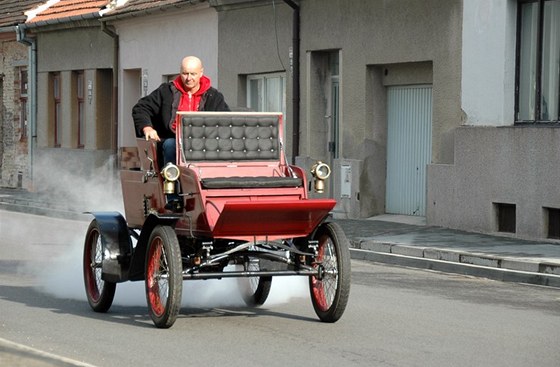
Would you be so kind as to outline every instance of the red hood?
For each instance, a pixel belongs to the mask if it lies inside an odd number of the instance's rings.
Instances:
[[[204,75],[200,78],[200,87],[198,91],[193,96],[197,96],[201,95],[207,91],[211,86],[211,79]],[[188,93],[185,88],[180,76],[179,76],[174,80],[174,84],[181,93],[186,94]]]

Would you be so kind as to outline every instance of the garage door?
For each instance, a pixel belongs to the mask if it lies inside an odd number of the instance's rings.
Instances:
[[[424,216],[426,207],[426,169],[431,160],[432,108],[432,85],[423,85],[421,86],[403,86],[389,87],[387,99],[388,127],[387,156],[386,207],[386,212],[392,214]]]

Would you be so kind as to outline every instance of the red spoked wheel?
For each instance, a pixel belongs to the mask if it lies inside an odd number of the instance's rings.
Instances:
[[[149,239],[146,258],[145,279],[146,294],[149,313],[155,326],[159,328],[170,328],[174,323],[180,310],[182,293],[182,265],[180,247],[176,234],[173,228],[168,226],[156,226],[152,232]]]
[[[314,239],[318,241],[317,256],[312,266],[317,269],[320,274],[310,277],[310,289],[311,297],[314,309],[320,320],[324,322],[336,322],[344,313],[349,297],[351,277],[351,267],[350,260],[349,243],[343,231],[337,223],[324,223],[318,229]]]
[[[102,278],[102,264],[104,255],[100,231],[97,221],[94,219],[90,224],[86,234],[83,257],[83,272],[85,289],[89,305],[96,312],[107,312],[111,306],[113,301],[116,289],[116,283],[105,281]]]

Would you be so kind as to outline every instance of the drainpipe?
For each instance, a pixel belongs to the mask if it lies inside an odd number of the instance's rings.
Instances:
[[[118,154],[118,88],[119,56],[119,37],[117,33],[112,29],[108,28],[106,22],[101,21],[101,30],[108,35],[113,38],[114,47],[113,56],[113,74],[112,76],[113,80],[112,85],[113,83],[113,98],[112,102],[113,106],[113,131],[111,139],[111,147],[115,156],[115,166],[116,168],[120,167],[119,159]]]
[[[26,32],[26,27],[23,23],[19,25],[15,26],[17,41],[29,47],[28,51],[29,55],[29,89],[28,93],[30,97],[28,120],[28,154],[29,164],[28,173],[31,184],[33,187],[34,157],[37,135],[36,131],[37,117],[37,52],[36,39],[27,35]]]
[[[292,142],[292,163],[295,164],[295,160],[299,153],[300,119],[300,6],[292,0],[284,0],[284,2],[293,9],[293,32],[292,36],[293,60],[292,87],[292,93],[293,115],[292,119],[293,123]]]

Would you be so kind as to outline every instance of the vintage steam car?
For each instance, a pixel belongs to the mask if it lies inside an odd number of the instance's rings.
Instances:
[[[144,281],[149,313],[155,325],[160,328],[170,328],[176,320],[181,306],[183,280],[238,278],[243,299],[249,307],[262,305],[268,297],[273,276],[308,276],[313,307],[320,321],[335,322],[342,316],[347,304],[350,288],[350,257],[348,240],[339,225],[329,220],[331,211],[336,203],[333,199],[308,198],[311,184],[302,168],[287,163],[282,142],[283,121],[281,113],[231,112],[191,112],[177,114],[177,164],[163,166],[157,142],[137,139],[141,168],[121,171],[125,216],[117,212],[91,212],[94,217],[86,233],[83,257],[84,284],[89,304],[95,312],[107,312],[112,305],[117,283],[128,281]],[[310,180],[320,193],[331,168],[318,161],[313,168]],[[180,199],[175,205],[169,205],[171,196]]]

